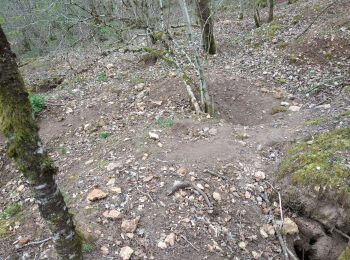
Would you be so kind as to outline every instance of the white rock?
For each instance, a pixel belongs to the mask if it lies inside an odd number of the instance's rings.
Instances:
[[[170,233],[165,239],[164,242],[171,246],[174,246],[175,242],[176,236],[174,233]]]
[[[296,223],[291,219],[289,218],[285,218],[283,224],[282,229],[282,233],[286,235],[289,234],[291,235],[299,233],[298,227]]]
[[[291,106],[290,105],[289,110],[293,112],[297,112],[300,111],[301,107],[299,106]]]
[[[167,248],[167,244],[163,241],[159,241],[157,245],[159,248],[163,249]]]
[[[107,186],[113,186],[115,184],[116,180],[115,178],[111,178],[107,183]]]
[[[238,244],[238,245],[241,249],[245,249],[246,247],[246,243],[242,241],[241,240]]]
[[[218,201],[219,202],[220,202],[222,198],[221,197],[220,193],[216,192],[213,192],[212,197],[213,195],[214,200]]]
[[[134,252],[134,251],[131,247],[127,246],[123,247],[122,247],[119,254],[120,256],[123,260],[129,260]]]
[[[108,247],[104,246],[103,245],[100,249],[102,254],[106,256],[107,255],[109,254],[109,250]]]
[[[204,188],[202,184],[199,183],[196,185],[199,189],[204,190]]]
[[[254,175],[255,179],[259,181],[260,180],[264,180],[266,178],[265,173],[261,171],[256,171]]]
[[[122,166],[122,163],[118,162],[113,162],[109,163],[106,167],[107,171],[112,171],[118,168],[122,168],[123,164]]]
[[[149,132],[149,137],[154,140],[159,140],[159,135],[155,133],[151,132]]]

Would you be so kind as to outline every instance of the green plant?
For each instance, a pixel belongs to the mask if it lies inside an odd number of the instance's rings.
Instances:
[[[82,247],[83,254],[84,253],[91,253],[94,249],[95,247],[93,243],[87,242],[84,241]]]
[[[174,124],[174,120],[172,118],[164,119],[163,119],[159,117],[160,118],[156,118],[156,124],[162,128],[169,128],[173,126]]]
[[[46,106],[47,102],[46,103],[46,98],[42,95],[34,94],[30,93],[29,95],[29,99],[32,109],[33,113],[35,116],[41,112]]]
[[[103,139],[107,139],[110,135],[110,133],[106,132],[101,132],[99,135],[100,138]]]
[[[102,82],[107,82],[108,80],[106,73],[104,71],[100,71],[97,76],[97,81]]]
[[[67,152],[67,150],[64,145],[61,144],[57,149],[57,152],[61,155],[65,155]]]
[[[20,212],[22,208],[22,204],[17,202],[9,205],[0,213],[0,218],[1,220],[8,219],[14,216]]]
[[[277,45],[278,48],[280,49],[284,49],[288,47],[288,43],[284,41],[280,41]]]

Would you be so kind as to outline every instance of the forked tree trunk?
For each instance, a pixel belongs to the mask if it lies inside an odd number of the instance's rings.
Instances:
[[[214,34],[213,30],[214,28],[214,23],[211,10],[211,0],[198,0],[198,5],[197,7],[198,11],[198,15],[200,20],[202,32],[202,42],[205,53],[206,52],[209,54],[216,54],[216,46]]]
[[[23,80],[17,67],[15,54],[11,51],[10,46],[1,27],[0,28],[0,127],[8,142],[7,154],[15,160],[17,167],[29,181],[31,189],[38,204],[41,215],[47,222],[52,234],[56,249],[60,259],[82,259],[81,246],[81,239],[76,233],[74,224],[71,216],[65,203],[62,195],[56,184],[54,177],[57,172],[57,169],[44,150],[38,132],[38,128],[32,116],[31,106],[28,99],[28,95],[25,89]]]
[[[274,0],[268,0],[269,6],[269,13],[267,22],[272,22],[273,20],[274,3]]]

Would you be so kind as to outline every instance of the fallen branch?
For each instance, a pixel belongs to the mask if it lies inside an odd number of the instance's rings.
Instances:
[[[199,252],[199,249],[194,246],[184,235],[181,235],[182,238],[194,249],[198,252]]]
[[[181,189],[182,189],[190,187],[195,190],[202,195],[208,205],[208,207],[212,209],[213,207],[213,206],[208,197],[203,191],[196,186],[189,182],[175,181],[173,186],[171,190],[167,195],[170,196],[176,192],[177,191]]]
[[[280,244],[284,257],[285,260],[289,260],[289,258],[288,249],[285,241],[280,231],[281,227],[277,224],[275,220],[274,215],[271,209],[271,204],[269,200],[266,192],[264,192],[264,196],[263,197],[269,209],[270,218],[271,218],[273,226]]]
[[[213,176],[220,178],[224,180],[227,180],[227,177],[225,176],[223,176],[219,174],[213,172],[207,169],[206,169],[202,172],[207,173],[208,173]]]
[[[41,240],[30,242],[20,247],[19,249],[29,246],[36,245],[40,245],[47,242],[48,241],[52,239],[52,237],[48,237],[48,238]]]
[[[296,37],[296,40],[300,38],[304,33],[308,31],[311,27],[318,19],[318,18],[326,12],[326,10],[336,3],[338,1],[335,1],[333,2],[324,8],[315,18],[308,26],[305,30]]]

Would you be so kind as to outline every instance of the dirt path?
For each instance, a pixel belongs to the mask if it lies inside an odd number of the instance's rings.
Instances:
[[[297,137],[307,134],[305,122],[319,114],[331,113],[329,106],[317,108],[299,97],[296,88],[303,88],[317,77],[307,72],[309,64],[288,64],[289,53],[279,49],[271,39],[265,37],[270,28],[266,26],[252,36],[250,30],[252,25],[247,21],[237,22],[232,18],[220,17],[218,33],[218,43],[223,52],[207,61],[209,70],[208,79],[218,114],[215,118],[197,117],[191,110],[182,82],[174,77],[175,72],[161,62],[151,67],[141,66],[137,54],[112,52],[82,74],[69,76],[62,85],[47,94],[50,103],[47,110],[40,115],[41,135],[50,154],[60,169],[57,179],[67,202],[75,216],[77,226],[88,240],[84,245],[85,259],[120,259],[119,254],[122,248],[128,246],[133,250],[133,259],[281,259],[281,249],[271,226],[271,220],[263,194],[270,191],[273,175],[286,145]],[[55,259],[53,247],[50,241],[43,244],[21,247],[22,238],[34,241],[43,239],[49,236],[26,183],[16,172],[12,164],[2,154],[0,168],[3,173],[1,181],[0,193],[5,199],[0,201],[1,208],[19,201],[23,204],[20,214],[8,221],[0,221],[0,259]],[[309,0],[291,11],[284,5],[277,5],[277,13],[281,14],[276,22],[287,28],[291,27],[290,20],[308,5]],[[275,38],[292,39],[306,24],[299,25],[300,21],[290,30],[282,30]],[[106,198],[93,202],[86,201],[88,194],[96,188],[106,193]],[[192,188],[183,188],[168,196],[174,184],[179,181],[193,184]],[[286,106],[287,111],[271,115],[272,108],[282,103]],[[327,66],[314,72],[324,77]],[[129,228],[125,228],[125,220],[136,220]],[[100,79],[101,72],[107,73],[107,79]],[[236,28],[235,37],[232,41],[232,28]],[[247,44],[247,35],[251,37],[252,45]],[[150,138],[149,132],[159,136]],[[206,195],[213,207],[209,207]],[[298,111],[289,111],[288,106]]]

